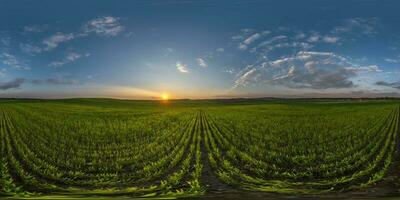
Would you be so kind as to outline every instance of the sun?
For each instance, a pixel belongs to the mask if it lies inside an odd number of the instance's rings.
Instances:
[[[167,93],[163,93],[161,96],[162,100],[168,100],[169,99],[169,95]]]

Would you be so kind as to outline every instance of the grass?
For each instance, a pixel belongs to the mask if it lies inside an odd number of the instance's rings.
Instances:
[[[399,128],[399,102],[392,100],[282,100],[278,99],[236,100],[183,100],[161,101],[139,101],[104,99],[66,99],[62,100],[0,100],[1,121],[0,138],[1,171],[0,182],[0,197],[20,199],[37,199],[146,198],[179,198],[200,197],[223,186],[224,191],[259,192],[263,194],[304,195],[322,195],[356,191],[365,191],[382,183],[395,167]]]

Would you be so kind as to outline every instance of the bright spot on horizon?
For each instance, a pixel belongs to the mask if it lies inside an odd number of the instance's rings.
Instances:
[[[167,93],[163,93],[161,97],[163,101],[164,100],[168,100],[169,99],[169,95]]]

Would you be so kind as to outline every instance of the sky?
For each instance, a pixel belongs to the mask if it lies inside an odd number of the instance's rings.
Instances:
[[[99,0],[95,1],[67,0],[0,0],[0,97],[25,98],[51,98],[96,97],[139,99],[158,99],[168,94],[169,98],[224,98],[247,97],[359,97],[400,96],[400,0],[304,0],[300,1],[284,0],[203,0],[131,0]]]

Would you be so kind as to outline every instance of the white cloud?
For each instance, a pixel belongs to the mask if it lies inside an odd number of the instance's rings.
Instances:
[[[247,45],[246,45],[242,43],[240,43],[238,47],[240,50],[246,50],[247,49]]]
[[[198,65],[202,67],[207,67],[208,66],[204,59],[200,58],[197,58],[196,60]]]
[[[366,19],[360,18],[353,18],[345,20],[342,24],[342,25],[335,27],[331,32],[336,34],[353,33],[361,33],[365,35],[370,35],[368,36],[374,35],[378,33],[377,29],[377,25],[379,20],[376,18],[370,18]]]
[[[235,40],[239,40],[243,39],[243,36],[241,35],[235,35],[230,38],[235,41]]]
[[[183,64],[182,63],[178,61],[176,64],[176,67],[179,72],[184,73],[189,73],[189,71],[187,67],[187,65]]]
[[[314,43],[319,41],[321,37],[320,35],[315,33],[316,34],[311,35],[307,40],[309,42]]]
[[[219,52],[224,52],[224,48],[217,48],[216,51]]]
[[[30,70],[30,67],[26,66],[26,63],[24,61],[17,59],[17,57],[9,53],[5,53],[5,52],[1,54],[0,57],[2,59],[2,63],[11,67],[18,70]]]
[[[50,63],[49,66],[55,67],[59,67],[65,65],[63,64],[67,64],[65,62],[61,61],[54,61]]]
[[[383,60],[387,61],[385,62],[394,63],[399,63],[400,61],[400,60],[397,59],[387,58]]]
[[[60,67],[64,65],[75,61],[81,58],[85,57],[89,57],[91,55],[88,53],[84,54],[84,55],[72,52],[68,53],[62,60],[58,61],[54,61],[49,64],[49,66],[56,67]]]
[[[246,38],[240,43],[239,42],[238,48],[241,50],[246,50],[248,47],[250,45],[264,36],[269,34],[272,32],[268,31],[263,31],[260,33],[255,33],[247,37],[243,37],[241,38]]]
[[[298,32],[294,37],[295,41],[296,40],[304,39],[306,36],[304,32]]]
[[[252,81],[255,81],[255,76],[252,75],[256,74],[256,68],[250,65],[243,70],[239,72],[236,76],[236,81],[235,79],[234,84],[232,88],[233,89],[235,89],[239,87],[243,87],[245,86]]]
[[[85,34],[91,33],[95,33],[102,36],[115,36],[122,32],[124,30],[124,26],[120,25],[119,18],[110,16],[104,16],[106,17],[101,17],[91,20],[87,23],[85,24],[83,29]]]
[[[41,53],[42,52],[42,48],[40,48],[40,47],[29,44],[21,43],[20,45],[20,49],[24,52],[32,55],[35,54]]]
[[[289,78],[295,76],[295,67],[293,66],[291,66],[286,74],[285,74],[278,76],[273,77],[273,81],[277,81],[281,79],[284,79]]]
[[[383,72],[377,65],[363,66],[359,66],[355,64],[349,59],[331,52],[301,51],[292,56],[283,57],[279,59],[270,61],[266,61],[256,65],[248,66],[238,74],[234,81],[233,88],[244,87],[250,83],[262,85],[264,84],[271,85],[278,85],[290,88],[305,88],[321,90],[333,88],[333,89],[348,88],[356,87],[357,85],[352,80],[362,73],[372,73]]]
[[[58,47],[59,44],[62,43],[69,41],[75,38],[74,34],[70,33],[67,34],[59,32],[49,37],[42,41],[42,42],[45,46],[44,50],[51,50],[57,47]]]
[[[360,66],[356,67],[354,66],[350,67],[346,67],[347,70],[353,71],[358,73],[365,72],[381,72],[384,70],[381,70],[379,66],[375,65],[371,65],[369,66]]]
[[[174,54],[175,50],[172,48],[165,48],[164,51],[163,56],[165,56],[166,57],[171,55]]]
[[[309,49],[313,47],[311,44],[304,42],[285,42],[281,43],[278,43],[272,46],[270,46],[270,50],[272,50],[276,48],[290,48],[295,49],[293,48]]]
[[[24,26],[23,29],[25,32],[29,32],[36,33],[44,32],[48,27],[47,25],[31,25],[29,26]]]
[[[227,68],[223,71],[230,74],[234,74],[235,73],[235,69],[231,68]]]
[[[129,38],[135,37],[134,36],[135,34],[133,32],[129,32],[124,35]]]
[[[251,49],[250,52],[255,53],[256,53],[264,59],[262,60],[266,60],[268,54],[273,51],[280,49],[285,49],[285,52],[290,53],[302,50],[308,50],[314,47],[314,45],[308,42],[296,40],[293,39],[284,35],[278,35],[269,39],[259,43],[259,44]]]
[[[66,33],[58,32],[46,38],[41,42],[43,47],[31,45],[32,44],[21,44],[20,47],[24,52],[31,54],[39,53],[45,51],[49,51],[58,47],[61,43],[65,43],[72,40],[83,37],[87,37],[91,33],[93,33],[102,36],[116,36],[124,30],[124,26],[120,25],[119,18],[110,16],[100,17],[91,20],[86,23],[81,30],[74,33]],[[48,26],[27,26],[23,28],[27,32],[39,32],[43,30]],[[129,36],[133,33],[128,33]]]
[[[287,36],[283,35],[277,35],[279,36],[275,36],[268,40],[262,42],[258,44],[258,47],[268,46],[269,45],[279,41],[286,40],[287,38]]]
[[[86,77],[86,79],[93,79],[97,77],[99,75],[97,74],[88,74]]]
[[[244,44],[248,45],[252,43],[256,40],[260,38],[261,36],[261,34],[257,33],[256,33],[252,35],[243,41]]]
[[[325,36],[321,39],[325,42],[328,43],[337,43],[335,42],[339,41],[339,37],[331,36]]]
[[[3,37],[0,39],[0,43],[5,46],[9,46],[11,43],[11,38],[9,37]]]
[[[240,30],[242,31],[240,32],[247,33],[253,32],[253,29],[249,28],[245,28]]]

